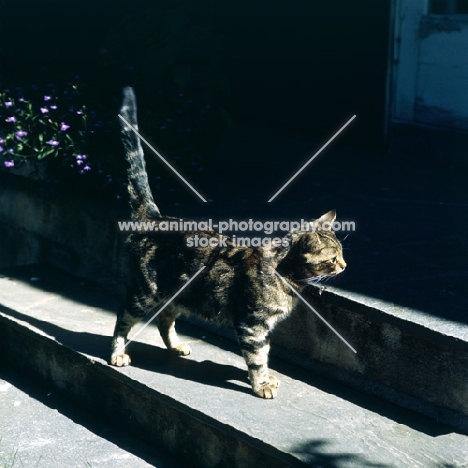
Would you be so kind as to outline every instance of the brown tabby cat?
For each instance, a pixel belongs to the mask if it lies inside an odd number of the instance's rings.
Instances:
[[[173,323],[180,314],[194,314],[204,319],[232,324],[237,332],[239,343],[248,368],[249,379],[255,394],[266,399],[276,398],[279,381],[269,374],[267,365],[271,334],[276,323],[289,315],[298,301],[296,297],[275,273],[275,269],[299,293],[311,281],[319,277],[339,274],[346,268],[340,243],[332,231],[319,229],[325,221],[332,222],[335,218],[335,211],[330,211],[314,222],[315,231],[294,231],[289,233],[280,247],[260,248],[239,247],[225,237],[227,246],[197,248],[187,247],[187,239],[195,235],[219,239],[217,232],[133,232],[128,239],[132,265],[132,285],[118,314],[112,345],[111,365],[122,366],[130,365],[130,357],[125,351],[127,336],[133,326],[147,314],[163,306],[201,267],[206,267],[183,293],[155,318],[162,338],[168,349],[178,355],[184,356],[190,353],[189,345],[179,342]],[[128,163],[128,187],[133,220],[158,222],[176,219],[162,216],[152,197],[147,178],[143,152],[139,138],[130,127],[122,123],[122,137]],[[125,88],[121,116],[137,129],[136,101],[132,88]]]

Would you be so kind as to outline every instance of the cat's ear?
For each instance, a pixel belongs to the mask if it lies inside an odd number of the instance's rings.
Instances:
[[[303,249],[308,250],[321,244],[321,240],[319,235],[317,232],[313,231],[302,236],[301,237],[299,241],[299,244]]]
[[[335,221],[336,217],[336,210],[331,210],[323,215],[319,218],[311,223],[312,230],[330,231],[333,223]]]

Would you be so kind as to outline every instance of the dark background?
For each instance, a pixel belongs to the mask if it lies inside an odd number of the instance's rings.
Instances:
[[[129,83],[136,87],[140,111],[140,125],[148,139],[186,174],[198,170],[197,181],[201,186],[205,175],[210,183],[228,184],[235,180],[247,180],[250,188],[255,183],[259,192],[269,190],[285,176],[282,168],[278,174],[279,162],[287,161],[288,173],[293,173],[319,142],[324,142],[353,115],[359,116],[341,139],[345,144],[380,151],[384,143],[384,109],[389,11],[389,1],[360,0],[355,2],[332,0],[324,2],[307,0],[245,1],[132,1],[88,1],[76,2],[4,0],[0,8],[1,79],[16,82],[44,83],[66,81],[78,75],[91,99],[106,107],[113,117],[117,113],[121,86]],[[241,128],[244,148],[234,154],[220,153],[219,142],[231,131]],[[260,133],[273,144],[276,135],[291,139],[293,147],[278,154],[254,139]],[[173,176],[158,165],[153,169],[164,181]],[[276,180],[263,187],[264,176],[270,169]],[[180,129],[168,137],[167,128],[174,124],[180,123]],[[193,101],[202,114],[190,110],[187,101]]]
[[[352,113],[360,114],[362,142],[381,142],[388,27],[389,2],[366,0],[351,2],[336,0],[322,2],[306,0],[244,1],[227,0],[220,2],[201,0],[195,2],[167,1],[88,1],[76,2],[4,0],[1,15],[2,74],[25,75],[36,81],[42,76],[57,77],[70,72],[88,76],[102,92],[124,80],[127,76],[106,76],[102,55],[105,49],[112,56],[113,71],[124,73],[128,66],[135,66],[134,81],[145,82],[145,71],[157,69],[162,61],[148,51],[142,61],[137,49],[145,49],[146,44],[139,44],[125,57],[119,56],[109,36],[121,33],[121,40],[125,41],[129,36],[123,32],[122,22],[133,16],[144,15],[159,8],[163,11],[181,8],[180,20],[184,22],[174,34],[181,36],[184,29],[199,29],[205,32],[208,40],[193,44],[193,48],[199,46],[201,50],[185,50],[185,54],[174,53],[177,61],[186,63],[195,62],[199,69],[208,66],[208,48],[217,48],[216,66],[224,76],[230,91],[222,104],[226,105],[234,118],[288,130],[317,133],[327,132]],[[149,93],[167,77],[159,75],[145,91]],[[210,71],[205,71],[206,82],[194,83],[195,88],[209,87]],[[161,33],[156,20],[153,35]],[[163,64],[163,72],[171,71]],[[151,40],[150,33],[144,37]]]
[[[91,104],[103,110],[116,127],[122,85],[131,84],[136,88],[141,133],[210,201],[205,204],[150,152],[146,151],[149,175],[155,199],[162,212],[172,216],[271,220],[316,218],[330,209],[337,209],[339,220],[354,220],[357,228],[344,242],[347,271],[332,281],[339,287],[466,323],[466,269],[466,249],[461,212],[466,204],[466,173],[442,157],[430,163],[416,138],[412,154],[388,154],[384,135],[386,74],[389,30],[389,0],[376,0],[210,1],[87,1],[77,2],[0,0],[0,50],[1,82],[40,83],[78,80]],[[266,202],[354,113],[358,118],[272,203]],[[106,135],[95,157],[106,154],[117,173],[123,162],[117,131],[113,137]],[[91,177],[66,185],[74,193],[99,201],[102,192],[89,190]],[[126,207],[124,191],[118,206]]]

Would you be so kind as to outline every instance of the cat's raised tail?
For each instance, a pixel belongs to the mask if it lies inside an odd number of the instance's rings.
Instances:
[[[119,115],[120,119],[121,133],[121,137],[128,166],[127,170],[128,178],[128,191],[130,199],[131,213],[132,219],[137,220],[143,220],[161,216],[159,209],[155,203],[150,188],[146,170],[143,150],[140,139],[137,133],[138,131],[137,109],[135,93],[132,87],[125,87],[123,90],[123,100]]]

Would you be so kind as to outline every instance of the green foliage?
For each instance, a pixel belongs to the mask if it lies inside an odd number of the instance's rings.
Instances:
[[[51,87],[44,93],[39,91],[35,86],[28,90],[17,87],[12,90],[5,88],[0,88],[0,157],[4,167],[13,167],[46,159],[57,158],[77,158],[86,159],[85,153],[87,129],[87,111],[86,106],[79,102],[78,85],[71,84],[59,94],[55,88]]]
[[[120,199],[125,191],[125,177],[124,159],[121,153],[121,146],[116,129],[117,118],[96,101],[90,101],[85,85],[77,80],[62,87],[51,84],[41,87],[35,85],[22,87],[0,86],[0,168],[8,171],[19,169],[21,173],[37,178],[44,182],[47,190],[56,190],[93,197],[97,194]],[[26,167],[26,173],[21,169]]]

